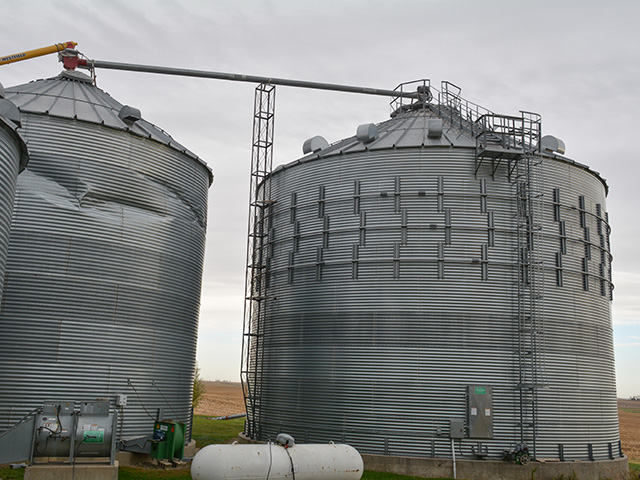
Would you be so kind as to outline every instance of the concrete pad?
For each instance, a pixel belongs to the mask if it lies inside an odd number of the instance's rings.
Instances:
[[[185,447],[184,452],[184,456],[188,458],[190,458],[194,457],[197,451],[196,445],[196,441],[195,440],[191,440]]]
[[[44,464],[32,465],[25,468],[24,480],[118,480],[118,463],[116,460],[115,465],[93,464],[80,464],[72,465],[50,464]]]
[[[117,451],[116,454],[116,458],[121,466],[129,466],[151,461],[150,455],[146,453],[131,452],[125,451]]]
[[[476,480],[553,480],[563,475],[567,478],[574,478],[578,480],[600,480],[604,478],[614,480],[628,480],[628,457],[624,457],[611,460],[594,461],[550,462],[539,462],[533,461],[526,465],[518,465],[512,462],[487,460],[456,460],[456,475],[457,479]],[[365,470],[426,477],[438,477],[453,478],[453,462],[449,459],[410,457],[399,457],[362,454]]]

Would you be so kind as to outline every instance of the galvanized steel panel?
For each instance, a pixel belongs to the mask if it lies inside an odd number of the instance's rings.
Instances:
[[[307,157],[273,172],[271,188],[274,204],[270,211],[268,299],[264,321],[264,359],[257,366],[261,396],[256,417],[258,439],[265,440],[282,431],[307,442],[345,441],[367,454],[450,456],[449,421],[465,419],[467,385],[488,385],[493,393],[493,439],[482,439],[494,459],[519,440],[517,282],[515,185],[508,181],[504,166],[492,177],[489,167],[482,167],[476,176],[473,140],[462,139],[458,148],[417,145],[428,141],[410,128],[420,113],[411,112],[408,119],[395,119],[380,125],[379,145],[394,137],[401,146],[403,138],[414,147],[350,151],[338,157],[339,141],[333,150]],[[600,289],[599,264],[610,267],[608,240],[601,247],[595,231],[604,228],[605,186],[599,177],[583,167],[557,158],[544,157],[536,184],[541,190],[542,233],[539,248],[543,261],[543,377],[548,387],[539,391],[537,456],[558,458],[558,444],[564,444],[566,459],[588,460],[588,443],[598,459],[608,458],[608,444],[618,444],[609,278],[603,295]],[[561,241],[552,198],[555,187],[563,191],[561,210],[567,229],[563,287],[556,286],[556,255]],[[577,208],[580,195],[586,197],[586,226],[592,231],[588,275],[594,288],[583,290],[584,231]],[[476,440],[461,440],[462,455],[469,455]],[[493,213],[494,245],[489,246],[489,212]],[[483,211],[481,184],[486,181],[486,206]],[[291,194],[296,193],[295,220],[292,213]],[[487,276],[484,280],[482,263],[486,262]]]
[[[205,239],[207,198],[211,172],[199,160],[155,140],[92,123],[40,114],[23,113],[23,123],[33,158],[18,182],[0,323],[3,334],[0,338],[0,431],[7,428],[45,400],[68,399],[88,401],[98,398],[113,400],[118,393],[129,396],[118,435],[125,438],[152,434],[153,421],[162,409],[162,417],[189,423]]]
[[[23,162],[26,157],[26,147],[16,131],[16,127],[9,122],[0,117],[0,299],[2,297],[5,269],[10,232],[11,218],[14,201],[16,181],[19,172],[24,166]]]
[[[79,72],[63,71],[58,77],[34,81],[27,84],[11,87],[5,90],[6,98],[10,100],[20,108],[21,112],[42,114],[50,116],[83,121],[126,131],[138,136],[149,138],[169,146],[199,161],[204,167],[208,168],[196,155],[177,142],[161,129],[143,119],[131,124],[125,122],[118,116],[123,105],[105,92],[93,85],[91,78]]]

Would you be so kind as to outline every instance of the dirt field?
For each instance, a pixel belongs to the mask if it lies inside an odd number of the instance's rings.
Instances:
[[[631,461],[640,462],[640,401],[618,400],[620,427],[620,432],[623,452],[628,456]],[[633,413],[622,409],[634,409]]]
[[[240,383],[222,382],[205,382],[207,388],[203,400],[194,413],[201,415],[214,416],[234,415],[245,412],[242,390]],[[620,424],[620,432],[623,450],[631,460],[640,461],[640,401],[618,400]],[[630,409],[638,411],[630,412],[622,409]]]
[[[243,398],[241,383],[223,382],[213,382],[205,381],[206,391],[203,399],[198,407],[194,411],[195,414],[215,417],[245,413],[244,399]]]

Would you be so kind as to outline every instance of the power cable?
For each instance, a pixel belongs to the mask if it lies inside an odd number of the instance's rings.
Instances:
[[[9,434],[12,431],[17,428],[23,423],[29,419],[32,415],[40,411],[42,407],[39,407],[32,410],[23,417],[14,425],[5,431],[1,433],[0,434],[0,438],[4,437],[4,436]]]
[[[139,401],[141,406],[147,415],[155,422],[156,420],[149,412],[145,407],[142,401],[140,396],[137,391],[130,379],[127,379],[127,383],[131,386]]]
[[[290,458],[292,475],[293,480],[295,480],[295,472],[293,460],[288,450],[288,446],[284,446],[285,450]]]
[[[268,438],[269,452],[269,464],[266,480],[269,480],[270,473],[272,468],[272,444],[270,440],[270,438]]]
[[[177,413],[175,411],[164,395],[155,382],[155,380],[152,380],[152,384],[158,391],[164,400],[167,405],[170,409],[176,418],[178,417]]]
[[[57,405],[55,408],[57,424],[57,427],[55,432],[52,433],[57,434],[58,434],[62,432],[62,428],[59,414],[61,409],[61,405]]]
[[[123,433],[124,413],[124,407],[125,406],[121,405],[119,407],[120,413],[118,421],[119,425],[119,441],[123,443]]]

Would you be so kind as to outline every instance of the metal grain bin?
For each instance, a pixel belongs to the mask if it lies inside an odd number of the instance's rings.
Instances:
[[[605,203],[607,185],[596,172],[565,157],[541,138],[541,119],[527,112],[515,117],[496,115],[451,93],[445,85],[437,100],[402,107],[385,123],[361,126],[356,136],[330,145],[325,141],[301,159],[275,170],[271,176],[271,197],[266,200],[262,255],[267,281],[253,281],[256,313],[244,342],[249,342],[245,381],[248,418],[245,434],[261,441],[285,432],[302,442],[346,442],[364,453],[399,456],[452,457],[452,445],[462,457],[501,459],[504,451],[524,442],[535,457],[570,460],[609,459],[620,455],[612,337],[609,229]]]
[[[17,131],[20,124],[20,117],[18,109],[9,101],[4,98],[4,89],[0,84],[0,298],[2,298],[2,287],[4,279],[7,251],[9,241],[11,220],[17,176],[19,172],[23,170],[27,163],[28,159],[27,146]]]
[[[7,96],[22,110],[23,131],[32,154],[30,164],[19,177],[0,320],[0,431],[7,428],[45,400],[86,401],[127,395],[118,432],[118,439],[151,434],[157,416],[190,424],[192,390],[206,225],[207,193],[213,177],[208,166],[158,128],[142,119],[138,110],[123,105],[93,85],[89,76],[65,71],[60,76],[7,89]]]

